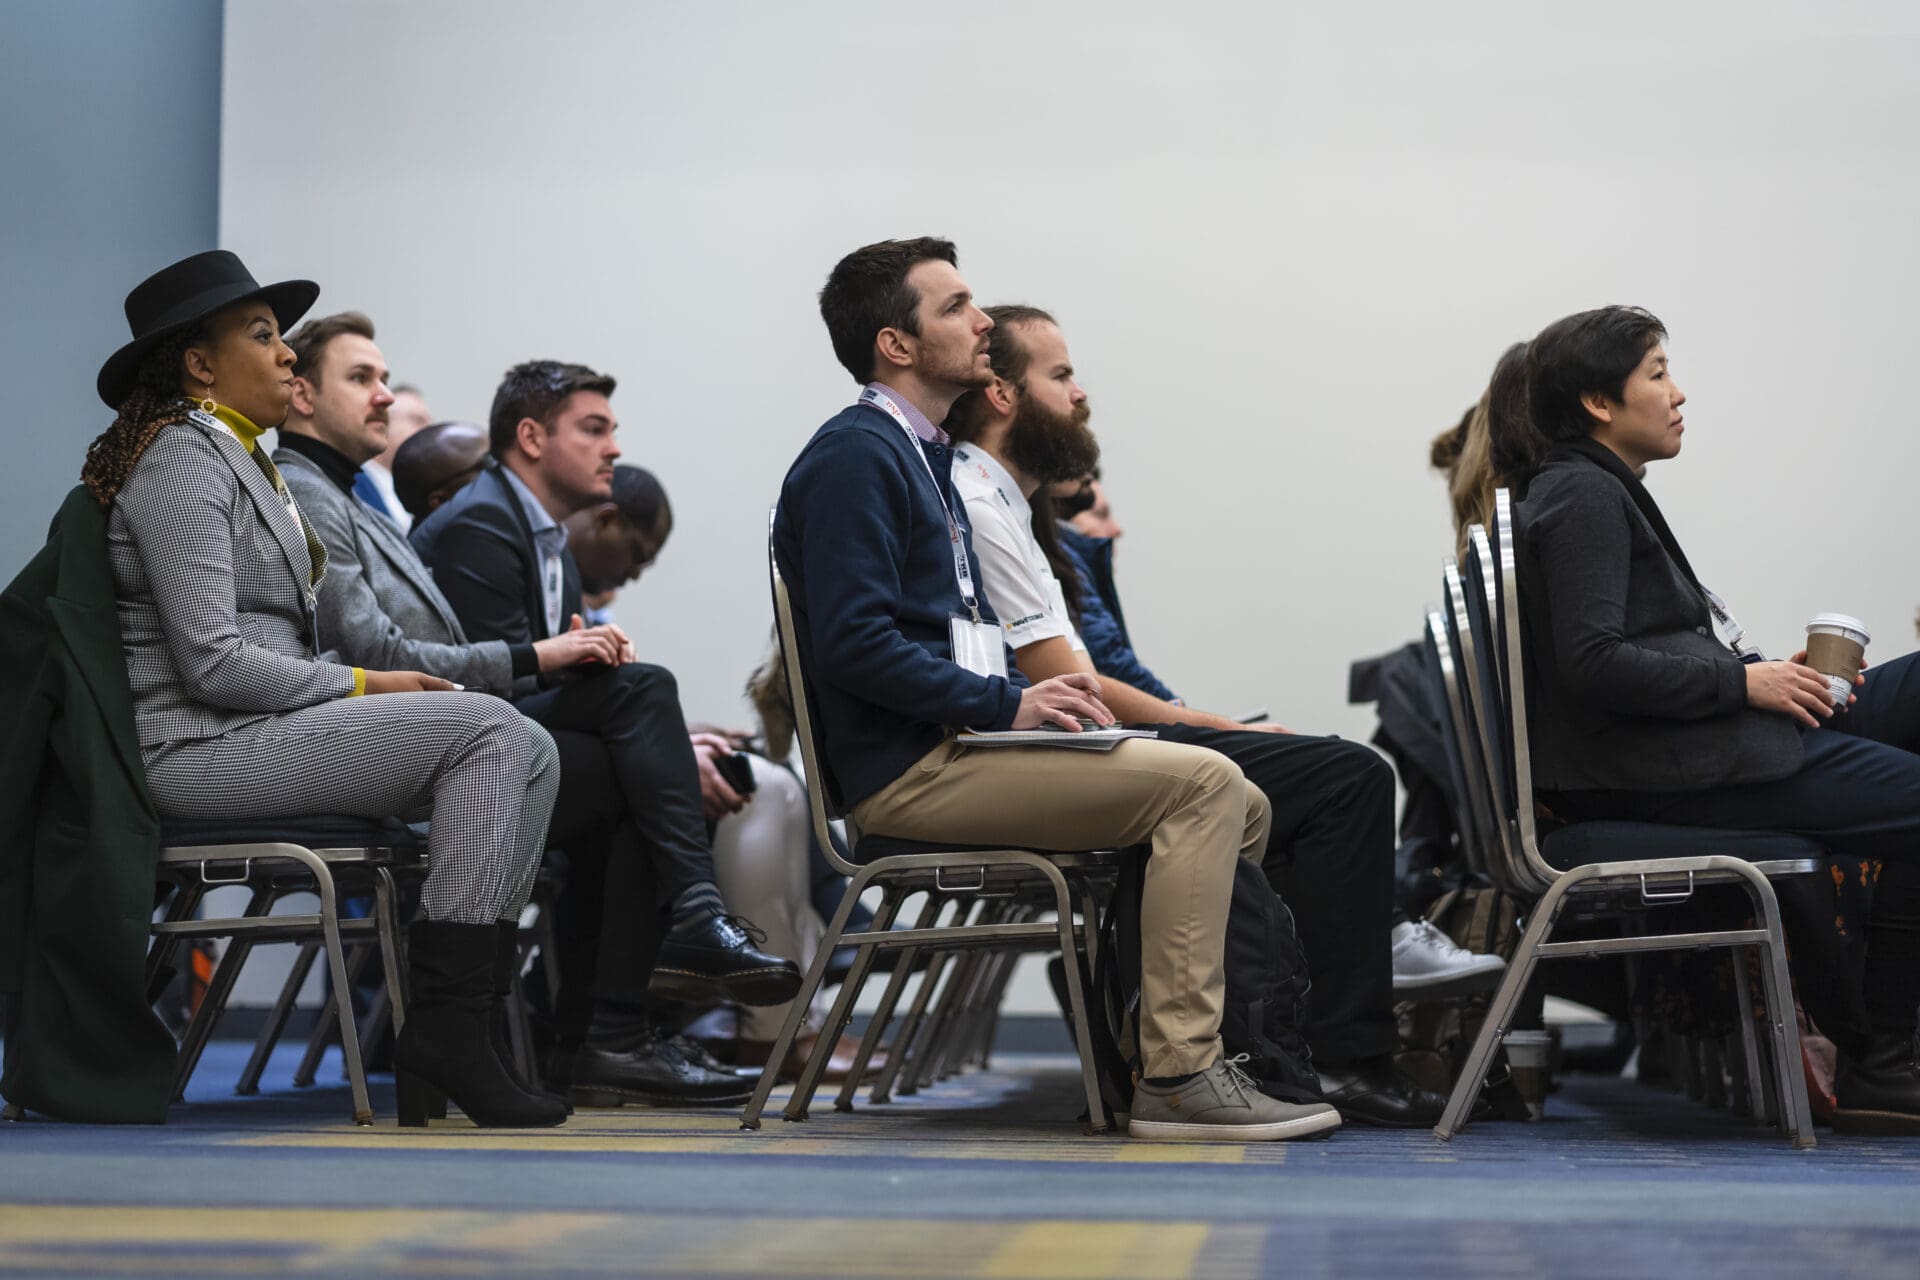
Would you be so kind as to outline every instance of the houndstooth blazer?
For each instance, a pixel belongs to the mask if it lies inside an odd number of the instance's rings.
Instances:
[[[455,614],[426,567],[396,526],[341,488],[310,459],[284,447],[273,454],[285,482],[326,549],[328,569],[324,585],[317,591],[318,643],[332,656],[367,669],[420,671],[503,696],[510,693],[513,679],[510,649],[504,640],[469,644]]]
[[[120,626],[141,748],[150,755],[161,744],[212,738],[264,718],[350,695],[355,684],[350,667],[315,660],[315,580],[319,577],[302,524],[240,442],[221,428],[189,422],[162,428],[113,502],[108,537]]]

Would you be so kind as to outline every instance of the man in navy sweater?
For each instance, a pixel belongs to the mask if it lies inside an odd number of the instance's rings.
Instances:
[[[1152,740],[1130,740],[1106,754],[1035,747],[971,750],[955,744],[954,729],[1032,729],[1048,723],[1078,733],[1081,719],[1110,724],[1097,677],[1078,673],[1032,685],[1011,670],[999,622],[981,588],[964,506],[950,483],[951,449],[938,424],[962,392],[993,381],[986,336],[993,324],[974,304],[948,241],[922,239],[871,244],[847,256],[833,270],[819,299],[836,355],[862,389],[858,401],[820,427],[787,474],[775,524],[775,551],[792,597],[799,643],[832,786],[864,834],[1071,850],[1150,844],[1142,906],[1142,993],[1138,1037],[1144,1066],[1129,1125],[1134,1137],[1238,1142],[1290,1138],[1338,1126],[1332,1107],[1278,1102],[1262,1094],[1220,1053],[1224,934],[1235,857],[1261,858],[1270,821],[1266,801],[1231,762],[1213,751]]]

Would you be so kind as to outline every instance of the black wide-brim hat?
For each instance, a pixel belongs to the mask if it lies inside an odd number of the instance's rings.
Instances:
[[[104,362],[97,379],[97,392],[108,407],[116,410],[132,391],[142,360],[156,344],[234,303],[255,298],[268,302],[284,335],[311,308],[319,293],[319,285],[309,280],[292,280],[261,286],[235,254],[224,250],[212,250],[183,259],[150,276],[126,296],[125,311],[133,339]]]

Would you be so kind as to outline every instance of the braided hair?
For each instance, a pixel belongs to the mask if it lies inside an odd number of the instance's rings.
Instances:
[[[149,351],[139,367],[132,390],[119,404],[114,422],[90,444],[80,478],[102,507],[109,507],[142,456],[163,428],[185,420],[191,406],[181,389],[181,366],[186,349],[205,338],[204,331],[195,327],[164,339]]]

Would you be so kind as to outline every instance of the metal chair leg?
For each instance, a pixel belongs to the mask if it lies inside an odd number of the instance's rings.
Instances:
[[[314,1085],[326,1049],[333,1043],[338,1023],[341,989],[335,985],[323,1003],[293,1077],[293,1084],[301,1089]],[[362,975],[371,953],[366,947],[356,945],[347,961],[347,1009],[352,1012],[351,991]]]
[[[876,944],[868,943],[860,946],[813,1049],[803,1067],[784,1111],[786,1120],[798,1122],[806,1119],[810,1102],[830,1059],[832,1049],[850,1022],[853,1007],[872,969],[872,963],[878,949]],[[905,895],[889,886],[867,932],[884,933],[891,928]],[[771,1056],[765,1074],[777,1074],[779,1060]]]
[[[1519,1002],[1538,963],[1537,951],[1550,935],[1569,888],[1576,882],[1577,872],[1556,879],[1541,898],[1491,1002],[1484,1021],[1434,1133],[1441,1141],[1448,1141],[1464,1127]]]
[[[182,1038],[175,1069],[172,1100],[180,1101],[220,1017],[240,971],[244,965],[253,944],[232,938],[217,964],[201,1003]]]
[[[1004,951],[993,954],[988,980],[982,991],[981,999],[970,1021],[961,1059],[962,1065],[985,1070],[988,1066],[1002,1003],[1023,952]]]
[[[1109,1127],[1099,1087],[1088,1015],[1086,987],[1075,942],[1072,901],[1064,879],[1056,869],[1051,877],[1055,882],[1062,955],[1066,970],[1066,980],[1088,1109],[1087,1134],[1104,1132]]]
[[[401,930],[398,914],[398,894],[393,875],[386,867],[375,869],[376,923],[380,953],[382,958],[388,1007],[395,1036],[403,1030],[405,1021],[404,963],[400,938]]]
[[[235,1093],[244,1096],[257,1095],[259,1081],[272,1052],[281,1038],[293,1007],[321,948],[318,942],[306,942],[301,945],[279,994],[256,1040],[252,1053],[235,1086]]]
[[[155,935],[147,955],[145,969],[148,1003],[160,1000],[165,984],[173,975],[168,971],[182,939],[178,935],[164,934]],[[207,892],[207,886],[196,880],[177,883],[162,918],[165,923],[176,924],[192,916]]]
[[[783,1062],[811,1003],[823,982],[826,968],[854,906],[870,882],[873,872],[866,868],[851,881],[832,920],[824,932],[783,1025],[770,1049],[768,1062],[742,1115],[742,1129],[756,1130],[761,1127],[761,1115],[779,1076],[779,1064]]]
[[[912,960],[918,948],[904,948],[896,951],[894,968],[868,1026],[851,1068],[835,1100],[835,1110],[842,1112],[853,1111],[853,1101],[869,1063],[891,1020],[899,998],[910,975]],[[942,907],[939,894],[930,891],[912,928],[922,929],[932,927]]]
[[[242,938],[230,939],[212,976],[199,1008],[183,1036],[177,1061],[172,1096],[176,1102],[180,1100],[229,998],[233,986],[252,948],[252,943]],[[255,917],[267,914],[278,895],[271,887],[262,885],[253,890],[242,917]]]
[[[928,962],[921,973],[918,987],[905,1017],[900,1023],[888,1048],[888,1060],[868,1097],[871,1103],[883,1104],[888,1102],[908,1063],[933,996],[954,953],[946,950],[932,950],[928,956]],[[900,969],[911,969],[924,948],[903,949],[899,961]],[[943,910],[948,902],[954,906],[953,920],[957,921],[965,911],[965,904],[955,897],[942,902]]]
[[[1748,968],[1749,948],[1734,948],[1733,954],[1738,1027],[1740,1035],[1746,1087],[1747,1111],[1757,1121],[1768,1124],[1770,1110],[1759,1061],[1759,1050]]]
[[[911,1076],[913,1088],[901,1091],[906,1095],[932,1085],[941,1078],[955,1021],[982,959],[982,952],[976,948],[961,951],[951,969],[946,984],[935,1004],[923,1034],[925,1043]],[[991,924],[1000,922],[1000,904],[984,903],[973,922]]]
[[[316,888],[320,899],[320,922],[330,971],[335,990],[341,1045],[352,1096],[354,1124],[371,1126],[373,1118],[356,1027],[338,915],[338,905],[333,876],[323,864],[315,869]]]
[[[1776,895],[1771,884],[1756,871],[1751,871],[1748,878],[1769,939],[1763,949],[1761,970],[1774,1051],[1780,1116],[1786,1133],[1794,1149],[1808,1149],[1816,1145],[1802,1059],[1797,1024],[1793,1011],[1791,980],[1787,968],[1783,929]]]

